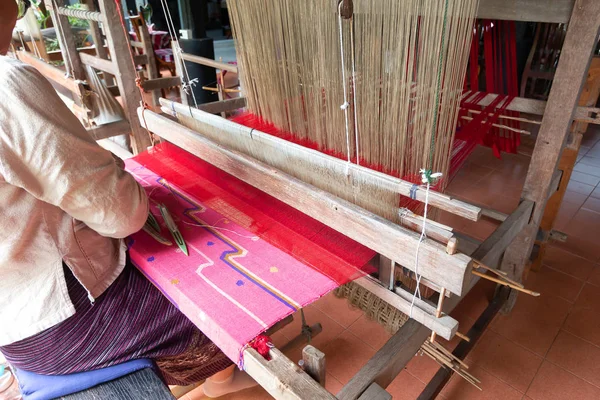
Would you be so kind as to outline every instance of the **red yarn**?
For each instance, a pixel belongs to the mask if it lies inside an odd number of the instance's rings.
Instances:
[[[268,361],[271,359],[270,354],[270,350],[273,346],[271,339],[267,335],[262,334],[257,337],[248,345],[254,349]]]

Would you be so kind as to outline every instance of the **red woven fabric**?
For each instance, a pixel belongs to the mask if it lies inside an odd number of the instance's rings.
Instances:
[[[288,253],[341,285],[373,271],[367,264],[376,253],[327,226],[246,183],[181,149],[169,143],[163,143],[154,147],[152,151],[138,155],[136,161],[213,208],[227,210],[232,220],[263,239]],[[201,180],[212,184],[202,186],[197,183]]]

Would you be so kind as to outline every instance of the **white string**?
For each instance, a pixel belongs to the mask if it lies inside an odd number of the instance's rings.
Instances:
[[[359,146],[358,123],[357,96],[357,80],[356,75],[355,56],[354,33],[354,22],[353,17],[350,26],[351,49],[352,63],[353,100],[354,118],[355,143],[356,149],[355,148],[356,157],[356,164],[360,166],[359,155]]]
[[[161,0],[161,4],[163,9],[163,12],[167,20],[167,24],[169,33],[175,42],[175,50],[178,54],[177,56],[182,66],[182,69],[184,73],[184,77],[182,77],[182,88],[186,94],[188,92],[188,88],[191,94],[195,107],[198,108],[198,104],[192,87],[197,83],[197,78],[190,80],[188,70],[185,62],[182,58],[183,51],[180,45],[175,27],[170,11],[167,4],[166,5],[166,0]]]
[[[415,302],[417,297],[421,300],[420,286],[421,276],[418,271],[419,263],[419,255],[420,247],[421,243],[425,240],[426,236],[426,227],[428,208],[428,204],[430,188],[430,184],[429,179],[426,179],[425,174],[425,170],[422,169],[421,171],[423,179],[426,183],[426,189],[424,207],[423,221],[421,233],[418,244],[417,245],[415,257],[415,265],[416,287],[415,291],[414,291],[410,309],[409,317],[412,318],[412,314]],[[431,175],[432,177],[437,178],[441,177],[441,173],[436,173]]]
[[[348,175],[349,171],[349,166],[351,162],[350,145],[350,137],[349,120],[348,109],[350,105],[348,101],[348,96],[346,84],[345,62],[344,49],[343,31],[342,16],[341,9],[343,2],[340,2],[338,9],[338,18],[339,26],[341,66],[344,103],[339,107],[344,111],[345,117],[346,142],[348,162],[346,172]]]

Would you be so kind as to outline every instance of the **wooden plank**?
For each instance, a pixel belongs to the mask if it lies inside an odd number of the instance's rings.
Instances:
[[[540,229],[549,234],[554,229],[554,225],[564,198],[577,157],[580,148],[582,135],[588,130],[588,123],[574,122],[571,127],[571,138],[575,139],[563,152],[559,161],[558,170],[563,172],[557,191],[550,190],[550,197],[546,206],[540,225]],[[592,60],[584,87],[579,100],[579,106],[591,106],[596,104],[600,95],[600,57],[595,56]],[[536,257],[532,262],[531,270],[535,271],[539,271],[542,265],[542,261],[548,245],[548,238],[536,243],[539,247],[539,251]]]
[[[431,330],[411,318],[367,363],[343,388],[337,395],[339,400],[355,400],[374,382],[385,388],[392,382],[417,352],[425,340],[429,337]],[[519,224],[510,221],[502,224],[497,229],[500,233],[494,237],[500,238],[481,243],[478,248],[473,251],[472,256],[476,255],[487,262],[489,267],[498,268],[499,261],[494,254],[496,252],[494,244],[503,243],[503,239],[513,233]],[[477,283],[479,278],[475,277],[470,283],[466,291],[461,297],[455,296],[445,301],[443,309],[446,314],[450,313]],[[527,204],[512,214],[514,220],[521,221],[526,214]],[[491,249],[494,253],[488,257],[482,249]],[[459,243],[469,243],[464,239],[459,237]]]
[[[67,17],[63,15],[59,15],[55,10],[55,6],[59,6],[64,5],[64,0],[45,0],[45,4],[47,9],[50,14],[55,30],[67,72],[70,75],[77,80],[86,80],[85,70],[78,55],[75,39],[73,34]]]
[[[379,253],[391,259],[396,260],[409,269],[414,269],[415,261],[415,249],[419,239],[419,235],[388,221],[353,204],[314,187],[245,155],[227,149],[207,139],[196,132],[151,111],[146,110],[144,114],[148,128],[160,136],[225,171],[271,195]],[[424,277],[456,294],[461,294],[471,278],[471,259],[463,254],[447,255],[444,246],[430,240],[421,243],[419,258],[419,271]]]
[[[144,54],[140,54],[138,55],[134,55],[134,61],[136,65],[145,65],[149,64],[148,59],[148,55]]]
[[[271,147],[275,151],[284,152],[304,160],[309,160],[314,163],[319,162],[334,167],[346,176],[348,170],[351,175],[356,175],[361,182],[372,182],[393,192],[409,197],[413,188],[414,184],[355,164],[348,165],[345,161],[285,140],[210,114],[167,99],[161,99],[160,103],[165,107],[176,112],[177,114],[193,118],[199,133],[204,134],[217,132],[230,137],[243,139],[260,140],[262,145]],[[432,191],[429,194],[429,205],[474,221],[479,219],[481,212],[480,208],[438,192]],[[416,190],[415,195],[417,201],[425,202],[425,190]]]
[[[198,105],[198,109],[205,112],[212,114],[219,114],[223,112],[233,111],[242,108],[246,108],[246,98],[242,97],[231,99],[206,103]]]
[[[158,69],[156,62],[153,44],[145,22],[142,17],[137,30],[139,34],[143,47],[143,52],[146,57],[147,62],[144,64],[148,75],[149,81],[144,81],[142,84],[144,91],[152,91],[152,103],[154,107],[159,107],[159,100],[161,96],[161,92],[160,89],[167,87],[177,86],[181,85],[180,78],[174,83],[168,81],[169,78],[162,78]],[[148,83],[147,88],[144,88],[144,83]],[[162,81],[162,79],[167,79],[167,81]],[[160,86],[168,84],[170,86]],[[159,85],[154,88],[153,85]]]
[[[382,255],[379,255],[378,279],[381,284],[389,290],[394,290],[395,284],[395,262],[386,257]]]
[[[118,157],[124,160],[134,157],[133,153],[130,152],[124,149],[120,146],[114,142],[108,139],[103,139],[96,142],[100,145],[100,146],[109,151]]]
[[[92,66],[94,68],[106,72],[110,73],[112,75],[116,75],[118,72],[115,66],[112,61],[104,59],[99,57],[84,53],[79,53],[79,56],[83,64]]]
[[[276,399],[281,400],[336,400],[335,397],[321,386],[297,365],[288,359],[278,350],[274,347],[270,352],[271,359],[269,362],[254,349],[250,348],[245,350],[243,354],[244,366],[244,370],[272,396]]]
[[[181,77],[164,77],[162,78],[158,78],[146,80],[142,81],[142,86],[143,90],[148,92],[168,88],[179,86],[181,85]]]
[[[458,328],[458,322],[453,318],[448,315],[444,315],[436,319],[436,308],[423,300],[418,298],[414,299],[414,305],[412,308],[413,295],[400,288],[395,288],[394,292],[382,286],[369,277],[363,277],[354,281],[354,283],[364,288],[400,311],[426,327],[430,330],[436,332],[436,334],[448,340],[452,339]]]
[[[463,361],[475,345],[507,299],[510,290],[506,287],[502,287],[494,297],[490,303],[468,332],[469,341],[461,341],[453,352],[454,356]],[[424,400],[435,399],[453,374],[452,370],[444,366],[439,368],[434,376],[427,385],[419,396],[417,400]]]
[[[393,396],[376,383],[372,383],[367,389],[359,399],[360,400],[391,400]]]
[[[108,59],[108,52],[105,46],[103,36],[99,26],[98,22],[94,21],[89,21],[89,28],[92,39],[94,43],[94,47],[95,53],[98,57],[104,59]],[[114,76],[110,74],[106,73],[104,76],[105,83],[108,87],[114,85]],[[96,11],[94,1],[92,0],[83,0],[82,3],[85,4],[90,11]],[[81,49],[77,49],[81,53]]]
[[[477,18],[486,19],[494,19],[518,21],[535,22],[568,23],[575,0],[569,0],[480,0],[477,14]]]
[[[238,74],[238,68],[234,65],[221,62],[211,59],[186,53],[182,53],[182,58],[183,60],[199,64],[234,73]]]
[[[137,75],[128,53],[131,52],[128,35],[120,21],[117,5],[113,0],[99,0],[100,10],[105,19],[103,25],[111,55],[120,55],[114,59],[117,71],[116,78],[120,91],[126,117],[131,122],[131,144],[135,155],[147,149],[151,144],[150,138],[145,130],[136,122],[137,116],[136,109],[142,102],[141,94],[136,85],[136,81]]]
[[[361,369],[342,389],[336,396],[339,400],[354,400],[359,398],[369,387],[372,383],[376,383],[381,387],[385,388],[391,383],[402,370],[407,363],[413,358],[423,343],[429,336],[431,331],[414,320],[410,319],[400,329]]]
[[[547,106],[547,102],[540,100],[530,99],[519,97],[515,97],[507,107],[506,110],[521,112],[536,115],[543,116]],[[596,124],[600,124],[600,119],[597,115],[600,109],[592,106],[581,106],[576,108],[573,118],[578,121]],[[481,106],[488,106],[498,95],[489,92],[482,100],[476,103]]]
[[[535,206],[530,224],[522,231],[518,238],[509,247],[503,259],[502,270],[508,273],[510,278],[519,281],[523,279],[524,268],[530,256],[547,201],[552,178],[557,168],[561,153],[566,143],[573,117],[587,73],[600,29],[600,0],[579,0],[573,10],[555,77],[532,157],[521,198],[535,202]],[[505,307],[505,311],[511,310],[517,295],[512,294]]]
[[[92,137],[96,141],[116,136],[123,135],[129,135],[131,128],[130,122],[126,120],[122,120],[117,122],[114,122],[90,129],[86,130]]]
[[[517,208],[478,248],[472,255],[472,258],[481,262],[486,265],[497,263],[503,253],[521,231],[529,222],[532,213],[534,202],[525,199]]]
[[[314,347],[310,345],[304,347],[302,352],[303,368],[306,373],[310,376],[318,383],[325,388],[326,382],[326,361],[325,354]]]
[[[65,75],[65,71],[50,64],[49,64],[42,60],[35,57],[29,52],[19,50],[17,52],[17,56],[21,61],[30,65],[37,69],[38,71],[48,79],[67,89],[77,96],[83,96],[82,90],[83,86],[73,78],[67,77]]]

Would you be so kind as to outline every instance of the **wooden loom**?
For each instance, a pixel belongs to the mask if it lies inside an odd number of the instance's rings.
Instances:
[[[494,0],[481,0],[477,16],[486,18],[554,22],[569,22],[564,52],[548,102],[516,98],[508,107],[514,111],[527,112],[544,116],[519,207],[509,215],[482,209],[437,193],[431,193],[430,205],[472,220],[477,220],[486,215],[502,221],[494,233],[482,243],[460,237],[441,227],[430,228],[436,235],[422,244],[420,271],[434,289],[446,289],[455,294],[443,303],[444,318],[439,318],[435,305],[424,302],[413,311],[413,319],[408,321],[335,397],[330,394],[276,349],[271,350],[272,360],[268,362],[253,349],[245,350],[245,369],[275,398],[322,399],[388,398],[383,390],[395,377],[419,349],[432,330],[441,336],[450,337],[457,333],[458,324],[447,315],[479,279],[470,272],[479,263],[505,271],[512,280],[521,281],[549,197],[565,184],[557,167],[560,155],[566,144],[572,120],[587,123],[599,123],[598,108],[576,107],[600,27],[600,4],[592,0],[578,1],[563,0],[550,6],[534,0],[515,1],[512,8]],[[182,119],[193,117],[195,130],[151,111],[138,110],[140,125],[132,124],[138,143],[133,149],[137,152],[145,148],[142,124],[156,134],[294,207],[376,251],[383,256],[382,269],[394,267],[393,260],[410,269],[418,236],[412,229],[418,230],[420,219],[416,217],[395,224],[281,171],[245,155],[238,149],[226,147],[236,145],[235,137],[250,136],[260,138],[262,146],[278,146],[276,139],[204,112],[184,107],[163,99],[164,111],[175,112]],[[406,314],[412,294],[399,288],[391,292],[386,285],[362,277],[357,283]],[[368,182],[374,180],[400,194],[409,195],[413,183],[359,167],[351,167],[350,172],[352,179]],[[485,323],[506,301],[508,293],[503,289],[469,334],[472,345]],[[442,367],[421,398],[434,398],[453,371]],[[128,75],[133,81],[134,72],[129,64],[117,62],[113,71],[118,80]],[[239,100],[199,107],[218,112],[239,107]],[[93,14],[93,18],[104,18],[115,13],[115,4],[110,1],[100,1],[102,13]],[[345,168],[345,162],[314,153],[310,153],[330,168]],[[214,143],[215,133],[232,139],[226,145]],[[116,27],[112,27],[114,37],[107,36],[109,47],[115,46]],[[424,191],[417,191],[416,200],[424,202]],[[462,357],[466,356],[465,345],[456,349]],[[480,103],[489,104],[494,96],[489,94]],[[517,293],[513,291],[510,295],[509,309]],[[458,253],[453,253],[457,238]],[[441,264],[447,269],[440,273]]]

